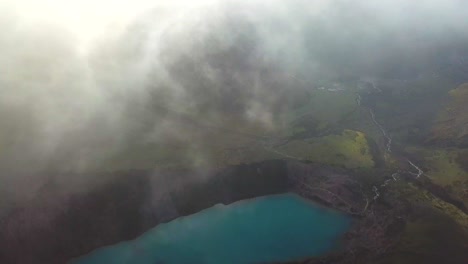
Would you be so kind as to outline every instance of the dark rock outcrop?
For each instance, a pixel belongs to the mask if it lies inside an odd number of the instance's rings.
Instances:
[[[68,195],[60,193],[55,184],[48,184],[34,201],[14,209],[0,224],[0,263],[17,263],[28,264],[39,263],[58,264],[87,253],[96,248],[135,238],[144,232],[160,223],[169,221],[180,216],[191,214],[219,203],[227,204],[240,200],[265,195],[288,192],[288,183],[285,161],[268,161],[252,165],[243,165],[217,170],[136,170],[113,173],[110,182],[83,193]]]

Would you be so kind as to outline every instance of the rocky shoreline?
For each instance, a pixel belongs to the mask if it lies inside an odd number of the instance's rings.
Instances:
[[[108,177],[112,180],[83,193],[78,193],[71,195],[61,192],[60,187],[52,180],[36,198],[23,206],[18,206],[9,212],[7,216],[0,221],[0,244],[5,246],[0,247],[0,263],[51,263],[65,263],[71,259],[88,253],[97,248],[135,238],[154,226],[182,216],[192,214],[219,203],[229,204],[236,201],[266,195],[288,192],[288,185],[285,162],[279,161],[267,161],[252,165],[241,165],[221,169],[185,170],[177,169],[150,170],[137,170],[117,172],[110,176],[103,173],[95,177]]]
[[[61,195],[59,190],[44,192],[32,203],[27,206],[14,209],[0,224],[0,244],[7,246],[0,248],[0,263],[65,263],[69,260],[88,253],[94,249],[134,238],[160,223],[166,222],[181,216],[192,214],[219,203],[228,204],[236,201],[265,195],[292,192],[323,205],[352,215],[355,220],[353,226],[341,241],[341,249],[323,258],[306,260],[300,263],[375,263],[376,259],[392,250],[396,245],[404,231],[407,221],[414,212],[415,206],[409,201],[389,192],[378,200],[373,199],[372,192],[351,170],[314,163],[305,163],[293,161],[271,160],[248,165],[242,165],[210,170],[138,170],[115,173],[115,178],[112,182],[85,193],[68,196]]]

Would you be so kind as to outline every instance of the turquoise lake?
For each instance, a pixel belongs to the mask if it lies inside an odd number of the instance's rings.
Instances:
[[[89,254],[70,262],[74,264],[183,264],[189,263],[210,264],[243,264],[276,262],[298,260],[308,257],[323,255],[338,247],[340,237],[348,230],[351,224],[351,218],[341,213],[323,208],[294,194],[281,194],[240,201],[229,205],[217,205],[192,215],[178,218],[168,223],[161,224],[143,234],[137,239],[98,249]]]

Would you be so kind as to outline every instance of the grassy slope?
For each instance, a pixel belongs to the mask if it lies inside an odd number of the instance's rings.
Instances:
[[[290,143],[281,147],[281,151],[293,156],[308,160],[330,165],[341,166],[348,168],[357,168],[362,167],[367,168],[375,166],[373,160],[367,140],[364,134],[361,132],[350,130],[344,130],[341,134],[335,135],[330,135],[322,137],[291,141]]]

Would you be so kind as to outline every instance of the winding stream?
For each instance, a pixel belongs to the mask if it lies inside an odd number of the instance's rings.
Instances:
[[[386,151],[389,153],[391,153],[391,149],[392,139],[387,133],[386,131],[380,123],[376,120],[374,111],[370,108],[368,108],[369,111],[372,119],[374,123],[379,129],[386,140]]]
[[[409,173],[416,176],[416,178],[418,178],[423,174],[425,173],[416,165],[411,161],[408,159],[407,158],[408,163],[419,172],[415,173],[411,172],[407,172]]]
[[[381,133],[384,138],[386,142],[385,149],[387,153],[391,153],[392,147],[392,140],[384,126],[377,121],[374,110],[368,106],[364,106],[369,112],[372,120],[375,125]],[[417,170],[417,173],[410,171],[403,171],[406,173],[413,175],[417,178],[424,174],[424,171],[418,166],[406,157],[407,161],[413,168]],[[388,179],[384,181],[385,182],[379,186],[384,187],[388,185],[392,180],[397,182],[399,173],[397,172],[391,175],[392,179]],[[380,197],[380,191],[378,187],[374,185],[372,188],[374,195],[373,199],[376,200]],[[361,103],[363,97],[357,92],[356,102],[359,107],[363,107]],[[377,93],[381,93],[383,91],[375,85],[375,81],[367,81],[372,85],[373,89],[377,91]]]

